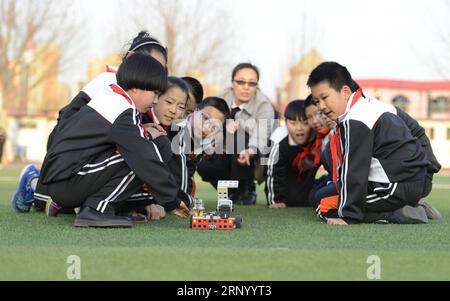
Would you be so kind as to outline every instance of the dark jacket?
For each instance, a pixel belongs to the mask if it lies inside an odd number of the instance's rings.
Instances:
[[[368,191],[368,182],[386,184],[393,189],[398,185],[389,185],[397,183],[417,181],[423,178],[425,169],[429,164],[425,154],[420,144],[406,124],[398,115],[395,107],[381,102],[375,99],[365,98],[359,90],[351,96],[344,114],[338,118],[337,132],[342,156],[338,166],[338,178],[339,201],[338,215],[342,218],[346,218],[362,222],[364,215],[366,198]]]
[[[117,149],[124,161],[136,175],[140,179],[148,185],[150,193],[162,204],[170,203],[178,206],[177,194],[178,190],[175,179],[164,162],[156,144],[141,125],[141,117],[128,95],[117,85],[106,85],[102,84],[88,93],[84,91],[65,108],[53,133],[49,148],[42,167],[40,181],[45,185],[68,179],[80,172],[95,156],[110,149]],[[85,94],[91,98],[86,104],[80,105],[88,99]]]

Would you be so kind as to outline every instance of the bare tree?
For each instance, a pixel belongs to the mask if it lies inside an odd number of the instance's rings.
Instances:
[[[450,17],[450,0],[441,0],[441,1],[433,3],[424,22],[425,35],[424,38],[427,42],[421,42],[419,47],[416,39],[412,44],[411,42],[411,48],[416,54],[419,60],[427,67],[430,72],[439,77],[446,80],[450,80]]]
[[[308,89],[306,85],[307,75],[311,72],[314,67],[320,63],[320,57],[317,51],[323,45],[321,45],[326,39],[326,30],[320,26],[315,16],[315,13],[311,6],[309,1],[298,2],[298,8],[295,20],[292,20],[292,24],[295,25],[295,30],[289,35],[288,54],[281,66],[282,70],[286,73],[289,72],[288,82],[283,82],[281,87],[277,87],[277,109],[281,111],[283,105],[292,100],[300,98],[304,99],[309,93]]]
[[[448,18],[450,15],[450,1],[442,1],[443,9],[444,21],[441,25],[436,32],[437,39],[442,42],[442,52],[436,53],[436,57],[441,59],[434,64],[436,69],[443,78],[450,80],[450,19]]]
[[[0,92],[3,96],[3,109],[16,114],[26,114],[27,102],[32,100],[27,99],[29,92],[39,86],[46,77],[52,72],[60,72],[70,65],[70,58],[78,54],[80,41],[76,39],[81,28],[76,22],[71,9],[72,3],[66,0],[62,1],[42,0],[37,1],[29,0],[0,0]],[[32,64],[37,61],[43,62],[38,67],[31,68]],[[32,76],[26,72],[33,72]],[[62,61],[60,53],[64,57]]]
[[[211,81],[220,81],[229,73],[224,71],[224,66],[228,67],[228,63],[230,59],[230,51],[233,42],[232,22],[226,10],[219,5],[218,1],[208,0],[149,0],[138,1],[132,5],[133,9],[133,19],[137,21],[135,29],[148,29],[152,35],[161,38],[169,50],[168,70],[171,75],[182,76],[190,72],[195,71],[205,74]],[[136,16],[136,7],[139,7],[140,15]]]
[[[326,32],[324,28],[321,28],[315,17],[314,13],[311,8],[309,1],[303,1],[298,4],[302,6],[299,8],[300,18],[293,22],[298,26],[296,31],[292,35],[291,51],[289,56],[287,56],[287,66],[291,67],[298,63],[300,59],[310,51],[318,48],[322,42],[326,40],[325,36]]]

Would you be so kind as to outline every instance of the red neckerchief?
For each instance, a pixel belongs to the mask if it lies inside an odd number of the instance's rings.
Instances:
[[[299,176],[304,172],[308,170],[305,163],[305,158],[309,158],[312,163],[315,159],[315,155],[313,151],[314,147],[314,141],[308,144],[301,149],[293,160],[292,163],[291,167],[295,170],[297,171]],[[309,171],[311,172],[312,170],[311,168]]]
[[[332,158],[333,170],[333,181],[335,184],[337,191],[339,190],[338,187],[338,164],[341,168],[342,166],[343,160],[342,155],[342,151],[340,145],[340,129],[339,125],[337,125],[335,134],[331,137],[330,145],[330,149]],[[361,89],[358,89],[353,96],[349,109],[350,110],[362,96],[363,94]]]
[[[329,133],[331,129],[327,128],[319,132],[316,132],[315,147],[315,156],[314,160],[313,167],[317,167],[320,165],[322,146],[323,140]]]
[[[151,109],[148,109],[146,113],[149,118],[150,118],[151,122],[159,125],[167,132],[168,132],[169,127],[158,123],[157,124],[156,119]]]

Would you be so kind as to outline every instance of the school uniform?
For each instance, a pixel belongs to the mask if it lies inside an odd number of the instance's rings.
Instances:
[[[196,170],[196,166],[201,158],[201,151],[194,156],[190,155],[191,153],[189,146],[190,148],[192,139],[189,120],[185,119],[170,127],[164,127],[167,132],[167,140],[170,141],[170,151],[172,155],[170,159],[167,162],[168,167],[175,179],[179,188],[178,194],[181,200],[188,206],[193,203],[193,198],[192,194],[194,185],[192,179]],[[155,114],[153,109],[150,109],[143,117],[143,123],[154,123],[160,125],[161,124]]]
[[[105,73],[103,72],[86,85],[74,98],[69,104],[60,110],[57,120],[57,123],[49,136],[47,144],[47,152],[54,143],[54,136],[58,133],[61,123],[67,122],[73,115],[77,113],[91,101],[97,94],[101,93],[105,88],[117,83],[116,75],[117,69],[112,67],[108,66]],[[42,210],[45,208],[45,204],[50,198],[48,188],[39,178],[34,195],[35,202],[35,206],[38,210]],[[167,163],[170,159],[172,155],[170,147],[170,141],[162,136],[152,141],[157,147],[163,159],[163,161]],[[154,198],[144,189],[132,197],[138,202],[150,200]]]
[[[274,131],[271,138],[273,145],[269,156],[267,168],[267,177],[265,189],[268,205],[282,202],[289,206],[309,206],[309,194],[315,183],[315,176],[320,164],[314,163],[320,160],[316,154],[316,133],[312,132],[308,145],[297,145],[289,135],[288,130],[286,126],[281,126]]]
[[[174,174],[180,186],[181,191],[187,196],[192,204],[194,194],[195,196],[194,186],[194,182],[193,178],[199,163],[202,159],[204,151],[203,146],[205,145],[195,144],[194,140],[194,136],[192,132],[192,115],[187,118],[174,125],[168,133],[168,137],[172,142],[173,151],[174,155],[169,163],[169,167]]]
[[[413,137],[417,138],[422,148],[425,153],[428,163],[427,168],[427,174],[425,182],[425,188],[422,197],[425,197],[431,192],[433,175],[436,173],[438,173],[441,168],[441,164],[437,160],[433,152],[429,138],[426,135],[424,128],[420,126],[418,122],[408,114],[399,108],[395,107],[397,111],[397,115],[403,120],[411,132]]]
[[[170,209],[175,209],[180,203],[176,200],[178,191],[175,179],[168,169],[156,145],[141,123],[141,117],[133,102],[126,92],[116,84],[101,84],[90,92],[84,91],[91,99],[76,112],[61,116],[57,127],[43,164],[39,181],[48,188],[49,194],[56,203],[62,207],[72,207],[86,206],[103,213],[107,212],[114,213],[115,209],[132,195],[139,192],[143,184],[147,184],[149,192],[162,204],[172,204]],[[79,103],[75,100],[67,108],[66,112],[71,112],[71,106]],[[82,94],[84,100],[88,99]]]
[[[335,205],[323,204],[326,210],[321,210],[321,217],[338,217],[343,219],[348,223],[368,222],[366,218],[370,212],[382,213],[394,211],[407,205],[416,206],[423,193],[428,162],[422,147],[403,120],[394,106],[383,103],[375,99],[366,98],[359,89],[350,97],[345,112],[338,119],[338,124],[330,145],[333,164],[333,178],[338,195]]]
[[[105,72],[99,75],[86,85],[72,100],[69,104],[61,109],[58,114],[57,123],[48,138],[47,147],[47,152],[54,143],[55,136],[58,132],[61,123],[65,123],[69,119],[75,114],[80,111],[80,109],[87,105],[97,92],[112,84],[116,83],[116,78],[114,70],[108,68],[107,72]],[[35,202],[34,203],[38,210],[42,210],[45,208],[45,204],[50,198],[48,187],[41,182],[40,177],[38,181],[34,195]]]

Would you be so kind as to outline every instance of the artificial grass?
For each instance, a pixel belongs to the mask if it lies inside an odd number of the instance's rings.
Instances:
[[[243,228],[230,231],[190,230],[188,220],[169,215],[163,220],[134,225],[133,229],[82,229],[72,227],[74,215],[61,215],[56,218],[47,218],[41,213],[16,214],[11,207],[11,196],[16,187],[20,169],[0,169],[0,280],[66,280],[67,260],[68,255],[78,255],[81,260],[81,280],[367,280],[368,256],[377,255],[381,260],[381,280],[450,280],[450,203],[447,198],[450,191],[450,177],[437,176],[435,182],[439,188],[434,188],[427,200],[443,213],[444,219],[424,225],[358,225],[343,227],[327,225],[317,219],[311,208],[267,209],[262,186],[258,187],[258,201],[256,206],[235,206],[235,213],[243,216]],[[217,194],[208,184],[198,183],[198,196],[204,198],[208,210],[214,210]]]

